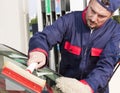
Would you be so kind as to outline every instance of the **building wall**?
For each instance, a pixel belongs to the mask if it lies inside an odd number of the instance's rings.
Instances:
[[[28,37],[28,33],[27,18],[28,15],[27,10],[27,0],[0,0],[0,43],[5,44],[14,48],[24,53],[27,53],[28,47],[27,49]]]
[[[70,10],[73,11],[77,10],[75,11],[79,10],[79,11],[84,9],[85,8],[84,1],[82,0],[70,0]]]

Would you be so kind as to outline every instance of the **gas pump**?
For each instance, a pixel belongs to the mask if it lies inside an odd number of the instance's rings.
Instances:
[[[51,25],[53,23],[54,19],[53,18],[53,14],[52,16],[53,12],[52,14],[54,7],[54,1],[52,0],[45,0],[45,4],[46,18],[46,26],[49,25]],[[55,71],[56,70],[55,67],[55,61],[54,48],[52,48],[52,49],[49,53],[50,57],[49,55],[49,67],[53,70]]]
[[[60,54],[60,48],[58,43],[54,48],[55,50],[55,60],[56,64],[55,62],[56,67],[56,71],[59,72],[59,63],[61,58],[59,57],[61,57]],[[55,14],[56,20],[62,15],[61,8],[61,1],[63,0],[54,0],[55,2]]]

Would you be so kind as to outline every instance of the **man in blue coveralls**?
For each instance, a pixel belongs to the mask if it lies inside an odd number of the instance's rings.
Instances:
[[[30,39],[29,46],[29,58],[27,64],[29,65],[34,62],[37,62],[38,64],[36,68],[40,68],[46,65],[47,63],[49,50],[53,48],[52,47],[58,43],[60,44],[61,59],[60,66],[60,74],[64,76],[59,78],[56,81],[57,85],[56,86],[64,93],[109,93],[109,91],[108,86],[104,91],[104,88],[106,85],[112,74],[114,68],[118,60],[118,56],[120,52],[119,46],[120,38],[120,25],[115,21],[111,19],[112,16],[115,10],[117,10],[120,6],[120,0],[90,0],[88,6],[85,10],[72,12],[62,16],[51,25],[44,28],[42,32],[38,32]]]

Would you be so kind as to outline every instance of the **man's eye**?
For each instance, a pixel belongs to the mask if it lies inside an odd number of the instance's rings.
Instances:
[[[100,15],[97,16],[100,18],[104,18],[104,16]]]
[[[95,11],[94,10],[90,10],[93,11],[91,12],[95,14]]]

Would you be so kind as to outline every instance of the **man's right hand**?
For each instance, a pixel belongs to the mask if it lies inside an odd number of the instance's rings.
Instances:
[[[39,64],[35,67],[37,68],[35,69],[40,68],[46,64],[46,57],[44,53],[35,51],[34,52],[30,52],[29,54],[29,58],[27,62],[28,67],[31,63],[35,62]]]

